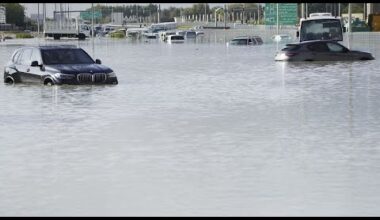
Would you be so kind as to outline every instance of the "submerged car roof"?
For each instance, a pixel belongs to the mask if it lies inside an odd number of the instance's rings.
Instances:
[[[262,38],[259,36],[238,36],[232,39],[241,39],[254,38]]]

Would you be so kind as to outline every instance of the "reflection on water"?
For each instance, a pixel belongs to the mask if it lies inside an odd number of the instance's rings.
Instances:
[[[379,215],[380,189],[379,142],[380,114],[378,60],[359,62],[336,62],[286,63],[273,61],[277,45],[268,43],[255,47],[234,47],[219,43],[211,43],[206,36],[202,42],[187,42],[183,44],[168,45],[159,41],[139,41],[96,39],[94,49],[90,41],[60,41],[60,43],[77,43],[92,55],[114,70],[119,78],[119,84],[115,86],[80,86],[0,85],[0,180],[0,215],[68,216],[79,215],[145,215],[198,215],[240,215],[324,215]],[[18,40],[17,44],[0,45],[1,69],[14,50],[24,41]],[[375,58],[379,57],[377,52],[378,43],[371,48]],[[52,41],[42,43],[57,43]]]

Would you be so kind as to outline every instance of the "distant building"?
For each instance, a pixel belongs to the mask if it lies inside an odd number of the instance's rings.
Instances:
[[[0,24],[6,24],[6,11],[5,7],[1,6],[0,7]]]
[[[129,17],[125,16],[124,21],[126,21],[128,23],[138,23],[138,20],[136,16],[131,16]]]

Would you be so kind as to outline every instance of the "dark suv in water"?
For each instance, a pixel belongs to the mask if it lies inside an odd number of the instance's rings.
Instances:
[[[23,47],[16,50],[7,64],[4,69],[4,83],[41,83],[45,85],[76,84],[118,84],[118,80],[113,70],[108,67],[101,65],[101,61],[97,59],[95,61],[82,49],[72,45],[68,45],[56,46],[47,46]]]

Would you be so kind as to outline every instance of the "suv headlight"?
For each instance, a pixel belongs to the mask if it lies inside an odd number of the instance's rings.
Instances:
[[[116,77],[116,74],[113,72],[109,73],[106,75],[109,77]]]
[[[65,79],[71,79],[75,77],[75,75],[71,74],[56,73],[55,73],[52,75],[56,78]]]

